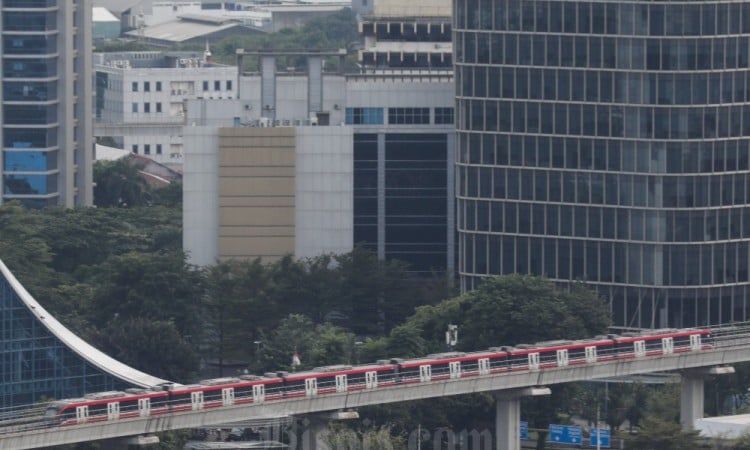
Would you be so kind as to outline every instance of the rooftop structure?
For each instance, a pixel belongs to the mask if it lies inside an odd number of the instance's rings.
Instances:
[[[431,0],[422,0],[415,2],[395,2],[388,0],[379,0],[374,3],[372,11],[361,15],[358,23],[359,31],[364,40],[364,46],[359,52],[360,63],[365,70],[402,69],[411,69],[452,70],[453,63],[452,54],[452,31],[450,2]]]

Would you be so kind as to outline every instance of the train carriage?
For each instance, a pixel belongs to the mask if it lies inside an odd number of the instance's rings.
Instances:
[[[578,341],[549,341],[506,347],[494,347],[484,351],[468,353],[456,352],[432,354],[422,358],[405,360],[399,359],[383,360],[373,364],[352,366],[348,365],[325,366],[298,373],[277,372],[259,376],[252,375],[204,380],[197,384],[187,386],[177,385],[155,386],[151,389],[132,389],[91,394],[83,398],[55,401],[50,403],[42,420],[45,426],[67,425],[141,417],[168,413],[230,406],[237,404],[260,403],[298,397],[324,395],[387,387],[399,384],[420,383],[525,370],[530,371],[543,370],[575,364],[585,364],[676,353],[707,350],[712,348],[710,331],[705,329],[662,329],[602,336]]]

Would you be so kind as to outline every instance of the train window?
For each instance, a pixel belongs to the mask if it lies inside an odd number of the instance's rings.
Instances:
[[[222,405],[225,406],[230,406],[234,404],[235,397],[234,388],[223,388],[222,391]]]
[[[305,379],[305,388],[306,396],[313,396],[317,395],[318,389],[317,383],[317,379],[315,378],[307,378],[309,379]]]
[[[478,370],[480,375],[485,375],[490,373],[490,362],[489,358],[480,358],[478,361]]]
[[[253,402],[256,403],[263,403],[265,400],[265,385],[261,384],[259,385],[253,385]]]
[[[336,388],[336,392],[346,392],[348,389],[348,382],[346,373],[341,375],[336,375],[335,380]]]
[[[143,399],[138,399],[138,404],[139,416],[142,417],[146,417],[150,416],[151,408],[151,403],[150,398],[141,398]]]
[[[635,357],[642,357],[646,355],[646,348],[645,341],[643,340],[637,340],[633,342],[634,353]]]
[[[450,378],[460,378],[461,376],[461,363],[458,361],[453,361],[455,362],[450,362],[449,365]]]
[[[693,351],[697,351],[701,350],[701,336],[697,334],[693,335],[690,335],[690,349]]]
[[[540,355],[538,352],[528,353],[528,364],[529,370],[536,371],[534,370],[539,370],[540,362]]]
[[[589,346],[585,347],[585,358],[587,363],[595,363],[597,360],[597,350],[596,346]]]
[[[662,338],[662,353],[666,355],[667,354],[672,354],[674,350],[674,342],[672,337],[665,337],[667,338]]]
[[[76,419],[77,423],[85,423],[88,421],[89,413],[88,406],[78,406],[80,407],[76,407]]]
[[[120,415],[120,406],[119,402],[110,402],[112,403],[107,403],[107,419],[110,420],[115,420],[119,419]]]
[[[557,367],[562,367],[567,366],[569,361],[568,356],[568,350],[566,349],[560,349],[556,351]]]
[[[378,373],[375,371],[370,371],[365,373],[365,380],[366,388],[369,389],[373,389],[377,387],[378,383]]]
[[[203,409],[204,399],[204,395],[202,391],[197,391],[199,392],[192,392],[191,394],[191,398],[192,410],[199,410]]]
[[[420,382],[426,382],[431,380],[431,373],[432,369],[430,365],[422,365],[419,367],[420,371]]]

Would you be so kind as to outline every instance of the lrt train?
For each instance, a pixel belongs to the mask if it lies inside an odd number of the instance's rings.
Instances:
[[[415,383],[425,383],[470,377],[501,374],[517,371],[536,371],[567,366],[685,352],[705,351],[712,348],[710,331],[706,329],[667,329],[640,333],[612,334],[585,340],[571,341],[552,341],[506,347],[494,347],[484,351],[467,353],[455,352],[436,354],[417,359],[401,359],[381,360],[374,364],[353,366],[342,365],[322,367],[305,372],[291,373],[284,372],[268,373],[263,376],[247,375],[236,378],[222,378],[206,380],[194,385],[173,385],[90,394],[83,398],[54,401],[47,408],[44,421],[46,426],[62,426],[154,416],[178,412],[250,404],[390,387]]]

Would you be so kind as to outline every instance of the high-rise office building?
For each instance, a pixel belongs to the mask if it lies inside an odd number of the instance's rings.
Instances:
[[[3,0],[0,6],[0,19],[2,66],[0,84],[2,88],[2,109],[0,113],[2,151],[0,153],[0,172],[2,176],[0,203],[18,199],[28,206],[60,205],[65,206],[88,205],[92,204],[92,154],[91,122],[92,104],[91,41],[91,0]]]
[[[536,273],[557,281],[584,280],[609,300],[614,324],[624,326],[651,327],[725,323],[749,318],[750,171],[748,160],[750,137],[749,71],[750,27],[750,1],[652,1],[456,0],[454,17],[457,106],[457,208],[460,249],[460,277],[463,290],[472,289],[487,274]]]

